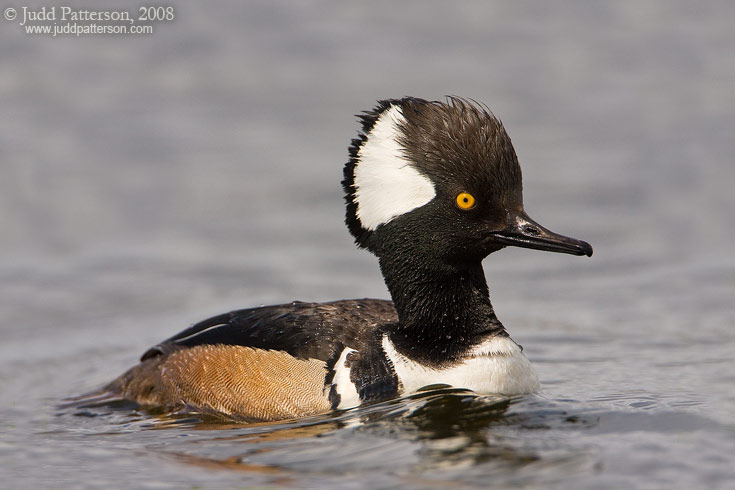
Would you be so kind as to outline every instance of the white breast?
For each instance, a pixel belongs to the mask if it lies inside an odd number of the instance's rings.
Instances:
[[[445,384],[459,388],[465,388],[481,394],[519,395],[532,393],[539,389],[538,378],[530,363],[516,343],[508,337],[494,337],[474,348],[467,360],[449,367],[437,369],[420,364],[407,358],[398,352],[388,337],[384,335],[382,345],[388,357],[392,362],[396,373],[403,386],[404,392],[409,393],[414,392],[425,386],[433,384]]]

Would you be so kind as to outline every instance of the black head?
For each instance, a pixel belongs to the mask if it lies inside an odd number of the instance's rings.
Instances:
[[[410,244],[450,263],[474,262],[508,245],[590,256],[593,248],[587,243],[553,233],[537,224],[526,215],[523,208],[521,170],[510,139],[500,121],[486,108],[460,98],[450,97],[446,103],[409,98],[380,101],[375,109],[361,115],[362,131],[350,148],[350,161],[345,165],[343,187],[346,193],[347,209],[346,222],[357,243],[379,256],[399,244]]]

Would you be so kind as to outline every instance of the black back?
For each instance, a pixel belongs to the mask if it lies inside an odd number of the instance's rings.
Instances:
[[[371,341],[372,333],[381,325],[397,322],[398,318],[392,303],[386,300],[363,299],[359,300],[343,300],[325,303],[315,303],[295,301],[291,303],[238,310],[216,316],[200,322],[151,348],[142,355],[141,361],[181,349],[201,345],[236,345],[262,349],[281,350],[297,358],[329,360],[346,346],[359,351]]]

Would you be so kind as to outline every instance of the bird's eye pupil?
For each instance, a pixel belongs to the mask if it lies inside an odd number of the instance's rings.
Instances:
[[[457,195],[456,200],[456,204],[460,209],[464,210],[468,210],[474,208],[475,204],[475,198],[470,194],[466,192],[462,192]]]

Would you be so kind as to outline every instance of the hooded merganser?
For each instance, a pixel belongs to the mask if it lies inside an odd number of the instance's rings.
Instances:
[[[375,109],[359,116],[363,130],[352,142],[342,184],[347,197],[346,223],[357,244],[375,254],[393,301],[366,299],[316,303],[301,302],[229,312],[196,324],[143,353],[140,363],[105,387],[104,393],[137,402],[140,406],[217,413],[249,420],[272,420],[306,416],[410,393],[430,384],[444,384],[488,394],[515,395],[532,393],[539,388],[538,379],[520,346],[513,341],[493,311],[481,262],[487,255],[510,245],[591,257],[592,249],[588,243],[553,233],[532,220],[523,209],[521,171],[511,141],[500,121],[485,107],[455,96],[441,102],[407,98],[380,101]]]

